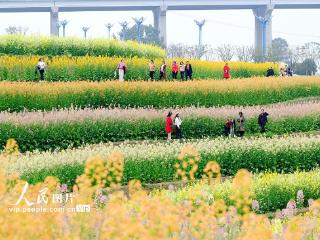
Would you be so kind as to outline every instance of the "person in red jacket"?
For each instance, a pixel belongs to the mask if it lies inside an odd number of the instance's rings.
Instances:
[[[172,68],[172,79],[175,80],[177,79],[178,70],[178,66],[176,62],[177,61],[173,61]]]
[[[228,63],[226,63],[223,70],[224,72],[224,79],[230,79],[231,75],[230,74],[230,69],[228,65]]]
[[[171,140],[171,136],[173,129],[173,121],[171,117],[172,116],[172,112],[170,111],[167,116],[166,119],[166,121],[165,130],[168,136],[167,139],[170,140]]]

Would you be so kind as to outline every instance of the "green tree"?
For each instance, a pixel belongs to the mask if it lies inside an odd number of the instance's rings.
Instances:
[[[140,31],[141,37],[141,42],[150,44],[161,45],[161,42],[159,36],[159,31],[151,25],[143,25],[142,23]],[[137,26],[135,23],[135,25],[124,30],[123,28],[119,34],[121,40],[122,40],[124,35],[125,37],[124,41],[125,40],[137,40],[138,38]],[[125,30],[125,34],[124,32]]]
[[[276,62],[287,62],[288,58],[289,51],[289,47],[288,43],[285,39],[281,38],[276,38],[272,40],[272,46],[271,53],[269,57],[270,59],[269,60]]]
[[[302,63],[297,63],[295,67],[295,72],[299,75],[314,75],[317,71],[317,64],[316,64],[314,59],[307,58],[309,59],[305,59]]]

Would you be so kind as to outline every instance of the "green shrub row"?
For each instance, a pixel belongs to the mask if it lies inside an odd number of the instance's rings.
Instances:
[[[13,138],[19,143],[20,151],[22,152],[38,150],[42,151],[60,149],[66,149],[72,147],[78,147],[87,144],[93,144],[110,141],[115,142],[129,140],[147,140],[166,139],[166,134],[164,130],[164,119],[140,120],[112,120],[103,120],[93,121],[91,120],[55,123],[26,125],[0,124],[0,144],[4,146],[8,138]],[[184,138],[191,139],[197,139],[209,137],[215,137],[223,135],[225,120],[205,117],[185,118],[182,126]],[[320,130],[320,116],[304,116],[306,117],[292,118],[294,117],[272,120],[271,118],[267,127],[267,135],[271,136],[275,134],[279,135],[283,134],[299,132],[306,132]],[[246,135],[255,135],[259,134],[259,127],[255,118],[247,119],[246,126]]]
[[[232,106],[261,105],[287,101],[305,97],[320,96],[320,86],[312,85],[314,86],[299,86],[274,90],[270,89],[258,90],[229,91],[225,92],[208,91],[208,92],[197,90],[185,92],[176,91],[172,90],[167,92],[154,89],[150,89],[150,91],[143,91],[138,88],[130,91],[123,89],[114,89],[110,88],[102,90],[90,89],[80,92],[60,92],[52,94],[44,89],[40,92],[35,92],[31,91],[12,93],[0,92],[0,111],[46,110],[51,110],[54,108],[68,108],[73,107],[82,108],[89,107],[94,108],[115,106],[124,108],[127,107],[149,107],[160,108],[194,106],[202,106],[206,107],[231,105]],[[18,85],[11,87],[19,87]]]
[[[139,44],[135,42],[129,41],[124,42],[116,40],[100,39],[90,39],[86,40],[78,38],[70,37],[65,38],[33,36],[11,35],[4,35],[0,37],[0,54],[13,55],[30,55],[53,56],[61,55],[74,56],[116,56],[131,57],[135,56],[140,57],[157,58],[161,58],[165,57],[165,51],[159,47],[145,44]]]

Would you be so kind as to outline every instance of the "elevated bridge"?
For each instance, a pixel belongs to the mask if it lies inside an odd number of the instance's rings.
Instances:
[[[320,0],[0,0],[0,12],[50,12],[50,29],[51,35],[58,35],[59,12],[92,11],[152,11],[154,18],[154,26],[158,29],[160,38],[165,47],[167,43],[166,22],[166,16],[167,12],[173,10],[177,11],[190,10],[224,10],[247,9],[251,9],[255,17],[255,46],[257,54],[265,56],[267,48],[271,46],[272,38],[272,13],[274,9],[320,9]]]

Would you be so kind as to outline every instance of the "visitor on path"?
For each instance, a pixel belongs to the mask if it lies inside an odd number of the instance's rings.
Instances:
[[[242,139],[243,138],[245,131],[245,119],[243,113],[244,112],[239,112],[239,117],[237,119],[237,124],[239,135]]]
[[[160,80],[166,80],[166,64],[164,59],[163,62],[160,67]]]
[[[230,79],[231,75],[230,74],[230,66],[229,68],[228,63],[225,63],[225,65],[223,69],[224,73],[224,79]]]
[[[149,67],[149,76],[150,80],[154,81],[152,80],[154,80],[155,68],[154,60],[150,60]]]
[[[119,81],[122,82],[124,81],[124,77],[127,71],[127,67],[124,61],[124,59],[121,59],[121,60],[117,67],[119,77]]]
[[[36,66],[35,73],[36,75],[39,70],[40,76],[40,80],[44,80],[44,75],[46,67],[46,63],[44,62],[43,58],[40,58]]]
[[[275,75],[274,71],[272,67],[268,68],[266,76],[269,77],[273,77]]]
[[[265,109],[261,109],[261,113],[259,115],[258,119],[258,123],[260,127],[260,131],[261,133],[265,133],[266,131],[265,127],[268,121],[268,117],[269,115],[268,113],[263,110]]]
[[[175,80],[177,79],[178,71],[178,66],[176,62],[177,61],[173,61],[172,68],[172,79]]]
[[[171,116],[172,116],[172,112],[171,111],[167,114],[166,121],[165,130],[167,134],[167,139],[170,140],[171,140],[171,136],[173,129],[173,122]]]
[[[293,76],[293,72],[291,68],[289,66],[287,70],[287,74],[290,78],[291,77]]]
[[[285,65],[284,72],[286,77],[287,75],[288,77],[288,65]]]
[[[192,75],[193,73],[192,66],[189,62],[188,60],[186,63],[185,69],[186,79],[187,81],[188,79],[192,80]]]
[[[231,130],[233,126],[232,127],[233,123],[232,119],[227,119],[227,120],[224,126],[224,133],[227,138],[231,133]]]
[[[235,135],[236,123],[235,119],[232,119],[232,126],[230,132],[230,137],[234,137]]]
[[[185,75],[185,71],[186,67],[183,61],[181,62],[180,63],[179,67],[181,80],[184,81]]]
[[[283,77],[287,76],[286,75],[285,69],[282,67],[280,69],[280,75]]]
[[[178,139],[182,139],[182,121],[178,112],[175,117],[175,122],[176,138]]]

